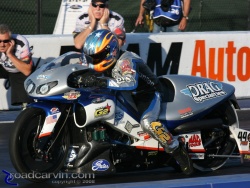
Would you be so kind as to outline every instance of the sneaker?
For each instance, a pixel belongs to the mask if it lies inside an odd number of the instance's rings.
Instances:
[[[173,157],[177,162],[180,166],[181,169],[184,174],[189,175],[193,174],[194,171],[193,166],[192,160],[190,158],[185,148],[183,143],[181,142],[180,141],[179,146],[176,150],[173,151],[172,155]]]

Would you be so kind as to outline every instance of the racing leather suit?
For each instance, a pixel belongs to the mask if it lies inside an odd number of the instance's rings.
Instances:
[[[165,149],[166,153],[172,153],[179,145],[179,141],[173,138],[171,134],[164,125],[157,121],[160,112],[161,96],[161,85],[157,77],[143,61],[139,56],[132,52],[125,51],[119,58],[111,71],[107,71],[106,74],[105,83],[106,87],[115,90],[128,90],[132,91],[133,97],[141,117],[140,123],[141,123],[143,130],[156,139]],[[98,81],[99,85],[102,82]]]

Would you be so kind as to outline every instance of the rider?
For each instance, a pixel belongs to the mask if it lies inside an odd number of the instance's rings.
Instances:
[[[97,77],[93,75],[80,75],[78,79],[79,83],[86,87],[98,86],[110,88],[116,90],[128,90],[133,91],[136,105],[141,116],[140,122],[142,126],[143,130],[159,141],[159,142],[166,152],[171,154],[179,164],[184,174],[189,175],[193,173],[193,166],[188,154],[184,147],[183,143],[174,138],[164,125],[157,121],[160,110],[161,96],[161,86],[157,77],[143,61],[139,56],[132,52],[126,51],[120,51],[117,38],[111,31],[102,29],[103,30],[97,30],[91,33],[87,38],[83,48],[84,53],[92,57],[93,61],[91,64],[87,64],[87,66],[96,72],[103,73],[104,77]]]

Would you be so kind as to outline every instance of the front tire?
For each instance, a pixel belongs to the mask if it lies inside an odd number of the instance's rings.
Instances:
[[[41,182],[51,178],[49,173],[57,173],[62,167],[67,156],[67,152],[69,147],[70,140],[66,124],[62,131],[56,139],[56,135],[51,135],[49,143],[51,144],[54,140],[56,140],[51,148],[48,153],[49,159],[45,160],[37,154],[36,149],[38,139],[37,139],[39,127],[43,125],[45,118],[45,114],[43,110],[36,108],[27,108],[26,110],[22,111],[15,121],[14,124],[14,129],[11,133],[9,143],[9,152],[11,161],[17,172],[27,174],[26,180],[27,179],[34,182]]]

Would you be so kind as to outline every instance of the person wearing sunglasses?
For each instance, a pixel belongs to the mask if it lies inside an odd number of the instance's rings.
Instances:
[[[4,24],[0,24],[0,79],[8,79],[10,84],[11,90],[11,104],[15,106],[20,106],[20,105],[24,108],[26,104],[32,102],[32,101],[28,96],[24,88],[24,82],[28,75],[30,75],[33,69],[33,66],[29,44],[26,38],[19,34],[12,34],[12,33],[8,25]]]
[[[157,121],[160,111],[161,100],[165,97],[163,93],[163,88],[156,75],[151,70],[143,60],[143,59],[133,52],[125,51],[121,51],[118,43],[118,39],[115,34],[108,30],[103,29],[101,30],[97,30],[91,33],[86,39],[86,41],[83,47],[82,59],[86,60],[86,56],[90,57],[94,60],[85,65],[89,67],[90,71],[88,74],[79,75],[77,80],[79,85],[83,87],[102,87],[120,91],[129,92],[130,96],[133,100],[140,115],[140,123],[144,131],[157,140],[164,149],[168,153],[177,161],[184,174],[191,175],[194,171],[192,162],[185,148],[185,145],[181,138],[175,138],[161,122]],[[96,73],[103,74],[101,77],[96,76]]]
[[[90,33],[96,30],[101,29],[107,29],[113,32],[116,28],[121,28],[125,31],[124,25],[124,21],[123,17],[119,14],[115,12],[110,10],[108,7],[108,0],[91,0],[91,1],[90,5],[88,9],[88,13],[84,13],[80,15],[77,19],[75,29],[73,32],[74,42],[74,44],[77,49],[82,49],[82,48],[87,37]]]

